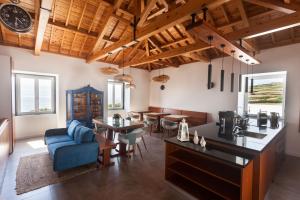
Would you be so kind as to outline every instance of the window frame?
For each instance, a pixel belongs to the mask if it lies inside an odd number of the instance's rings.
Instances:
[[[256,79],[255,76],[260,78],[257,79],[265,79],[283,78],[283,92],[282,111],[282,116],[280,116],[280,119],[284,119],[286,114],[285,112],[286,104],[286,94],[287,76],[287,72],[285,71],[278,71],[280,72],[275,72],[257,73],[253,74],[254,78],[254,80]],[[244,101],[243,102],[243,112],[247,112],[249,117],[253,118],[257,118],[257,114],[252,114],[248,113],[248,106],[250,90],[249,91],[248,93],[245,93],[245,91],[242,92]],[[249,77],[248,84],[250,88],[251,82],[252,74],[245,74],[243,75],[242,76],[242,83],[243,81],[242,88],[243,88],[242,91],[245,87],[245,77]]]
[[[112,104],[112,108],[109,108],[109,101],[107,104],[107,109],[110,110],[124,110],[125,106],[125,83],[123,82],[112,80],[108,80],[107,85],[107,92],[108,90],[108,86],[110,83],[113,84],[113,88],[112,95],[113,93],[112,102],[113,100]],[[121,108],[117,107],[115,107],[115,85],[116,83],[120,84],[121,82],[122,86],[122,106]]]
[[[33,115],[54,114],[56,114],[56,76],[46,75],[35,74],[19,73],[14,73],[15,81],[15,116]],[[33,112],[21,112],[21,96],[20,91],[21,93],[20,86],[20,79],[23,78],[30,78],[34,79],[34,97],[35,101],[34,105],[35,107],[35,111]],[[51,80],[52,92],[51,101],[52,111],[39,111],[39,79],[50,80]]]

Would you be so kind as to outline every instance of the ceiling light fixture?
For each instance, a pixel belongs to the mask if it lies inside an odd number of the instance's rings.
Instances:
[[[123,50],[122,54],[123,52],[123,56],[122,65],[123,73],[118,75],[114,76],[114,80],[116,80],[122,82],[127,82],[129,83],[133,81],[133,79],[131,75],[125,74],[124,69],[125,68],[124,65],[124,51],[126,47],[124,46],[123,45]]]
[[[225,75],[224,66],[224,50],[225,44],[221,44],[222,52],[222,67],[221,71],[220,84],[220,91],[223,92],[224,90],[224,73]]]
[[[232,66],[231,81],[231,86],[230,89],[231,87],[231,92],[234,92],[234,61],[235,57],[234,59],[235,50],[233,50],[231,51],[232,55]]]

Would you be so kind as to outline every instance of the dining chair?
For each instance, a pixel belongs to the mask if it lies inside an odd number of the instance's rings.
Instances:
[[[151,118],[153,117],[146,116],[145,119],[144,123],[147,128],[148,126],[149,130],[149,133],[150,137],[153,131],[153,128],[157,126],[158,123],[156,118]]]
[[[107,138],[108,129],[104,127],[103,127],[100,125],[95,125],[94,131],[99,134],[104,134],[104,137]]]
[[[139,120],[140,116],[137,114],[132,112],[128,112],[127,114],[127,118],[125,119],[131,120],[135,120],[135,121]]]
[[[138,149],[141,157],[143,159],[142,153],[139,145],[142,141],[144,142],[143,136],[144,132],[145,131],[141,128],[137,128],[139,129],[135,129],[125,134],[122,134],[122,133],[118,135],[118,139],[119,143],[121,143],[126,144],[127,156],[130,157],[130,152],[132,148],[133,152],[134,154],[136,145]],[[145,146],[145,143],[144,144]]]
[[[176,122],[172,122],[174,121],[167,120],[164,118],[162,118],[161,121],[161,125],[163,128],[163,132],[161,136],[162,136],[161,138],[163,139],[165,135],[166,132],[167,134],[168,138],[170,134],[171,133],[175,130],[178,129],[178,123]]]

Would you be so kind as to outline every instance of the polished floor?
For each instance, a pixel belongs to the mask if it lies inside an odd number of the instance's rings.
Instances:
[[[66,200],[70,199],[75,200],[85,200],[102,199],[106,200],[125,199],[153,200],[162,199],[178,200],[191,199],[190,197],[179,192],[164,180],[164,144],[162,140],[156,137],[151,137],[147,136],[146,141],[148,148],[148,153],[142,148],[144,159],[142,160],[138,153],[132,158],[115,158],[115,166],[99,170],[83,175],[77,177],[59,184],[48,186],[20,195],[16,195],[15,188],[16,169],[17,169],[19,158],[23,156],[48,151],[43,144],[42,138],[36,138],[17,142],[14,154],[10,156],[0,199],[9,200],[21,199],[28,200]],[[276,176],[267,196],[266,200],[300,200],[300,159],[288,156],[277,176]]]

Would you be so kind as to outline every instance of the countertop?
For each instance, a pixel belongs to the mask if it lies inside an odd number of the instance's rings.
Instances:
[[[189,129],[190,131],[190,135],[193,135],[196,129],[199,137],[203,136],[206,139],[237,146],[237,147],[241,147],[249,150],[253,150],[258,152],[262,152],[267,145],[282,131],[285,126],[284,122],[281,121],[278,128],[274,129],[269,128],[269,124],[266,128],[260,128],[255,125],[255,122],[251,122],[250,120],[250,124],[248,127],[247,131],[257,133],[266,134],[266,136],[262,139],[245,136],[241,136],[237,137],[235,136],[231,137],[227,137],[224,135],[220,134],[219,126],[216,125],[216,123],[212,123],[195,127]]]

